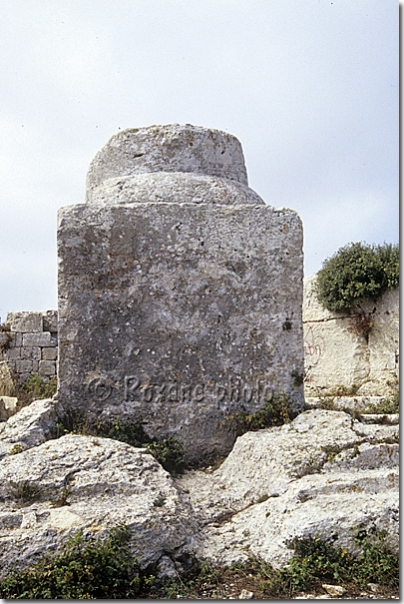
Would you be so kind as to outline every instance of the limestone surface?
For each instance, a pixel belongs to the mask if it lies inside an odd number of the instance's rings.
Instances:
[[[173,173],[159,172],[155,173],[138,174],[131,176],[111,178],[87,193],[87,202],[119,204],[159,202],[166,203],[179,203],[183,201],[190,203],[203,203],[221,205],[234,205],[257,204],[264,205],[264,201],[251,189],[242,183],[224,178],[188,173]]]
[[[231,180],[247,185],[247,176],[241,143],[232,135],[220,131],[189,125],[168,125],[126,129],[112,136],[108,143],[98,152],[92,161],[87,176],[87,190],[90,197],[92,190],[111,178],[158,172],[182,172],[214,176]]]
[[[87,534],[103,536],[108,529],[119,524],[127,524],[132,534],[131,547],[141,564],[158,563],[161,575],[171,576],[180,571],[179,560],[187,553],[220,565],[245,560],[253,553],[279,568],[284,565],[293,553],[286,543],[295,536],[337,538],[336,543],[351,551],[356,551],[355,538],[359,531],[366,531],[370,537],[377,531],[386,531],[388,546],[396,552],[399,546],[398,531],[398,425],[365,425],[344,412],[313,410],[303,412],[290,424],[246,434],[238,438],[231,453],[219,468],[186,472],[182,477],[172,478],[145,449],[137,449],[115,440],[91,436],[68,434],[58,439],[42,441],[51,436],[56,418],[49,415],[55,401],[38,401],[20,411],[6,422],[0,435],[3,455],[0,461],[0,566],[4,575],[13,563],[26,568],[43,554],[57,552],[68,536],[81,529]]]
[[[272,394],[285,393],[295,410],[303,407],[303,344],[301,314],[303,269],[301,220],[293,210],[268,207],[248,186],[242,148],[237,138],[215,130],[176,124],[125,130],[112,137],[90,164],[87,180],[87,204],[62,208],[59,213],[58,242],[59,266],[59,335],[58,396],[62,404],[80,405],[92,416],[122,415],[142,424],[150,437],[177,437],[185,446],[187,461],[198,461],[229,453],[236,435],[225,428],[228,416],[241,409],[252,413],[265,406]]]
[[[377,302],[363,301],[359,304],[366,313],[372,313],[374,325],[367,339],[353,332],[350,320],[346,314],[333,312],[324,309],[317,299],[315,291],[316,275],[304,279],[303,313],[305,370],[306,375],[305,388],[305,396],[325,396],[339,393],[344,394],[343,389],[348,394],[353,387],[357,396],[391,396],[397,392],[399,371],[399,289],[387,290]]]
[[[348,413],[322,410],[312,410],[301,413],[290,425],[248,433],[238,438],[231,453],[220,467],[210,474],[199,471],[190,472],[176,481],[179,487],[189,492],[195,514],[203,528],[195,537],[192,545],[198,556],[220,564],[246,560],[252,554],[260,557],[277,567],[283,566],[292,554],[286,543],[296,536],[320,536],[328,538],[334,534],[338,536],[337,544],[355,552],[355,538],[359,527],[367,532],[387,530],[390,546],[397,551],[398,545],[398,426],[369,426],[353,420]]]
[[[171,477],[145,449],[138,449],[114,440],[69,434],[17,454],[7,456],[0,463],[0,565],[3,576],[11,566],[25,567],[35,562],[44,553],[56,552],[68,536],[81,529],[87,534],[100,536],[114,526],[125,524],[132,533],[131,549],[142,566],[156,561],[167,551],[172,551],[183,545],[190,531],[195,530],[189,507],[184,505]]]

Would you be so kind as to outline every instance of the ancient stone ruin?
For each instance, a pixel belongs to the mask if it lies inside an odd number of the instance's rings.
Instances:
[[[319,309],[307,281],[302,320],[302,231],[299,217],[291,210],[270,208],[249,188],[239,141],[224,133],[188,126],[167,126],[124,131],[111,139],[90,164],[86,204],[61,209],[59,227],[59,313],[10,313],[0,332],[0,582],[14,568],[27,569],[44,556],[58,553],[69,536],[104,539],[114,527],[125,525],[130,535],[129,549],[143,569],[151,568],[158,581],[180,578],[194,559],[221,567],[255,558],[281,569],[294,555],[290,545],[297,538],[328,539],[351,554],[358,554],[359,534],[375,539],[381,534],[389,551],[399,553],[399,416],[383,411],[346,412],[346,401],[338,411],[334,396],[329,409],[303,409],[303,343],[306,359],[306,408],[312,393],[328,394],[326,374],[338,385],[360,384],[362,394],[396,387],[398,328],[398,292],[387,292],[376,308],[374,333],[365,342],[350,332],[345,318],[333,317]],[[84,434],[64,423],[72,406],[98,419],[119,416],[141,422],[152,438],[176,437],[185,443],[188,461],[201,461],[201,467],[170,475],[150,449],[94,434]],[[300,413],[289,423],[244,433],[236,439],[226,428],[226,417],[239,410],[259,410],[271,396],[283,392]],[[9,365],[18,381],[37,372],[51,380],[56,355],[58,359],[59,394],[17,409],[3,388],[13,388]],[[360,599],[384,595],[383,586],[370,582]],[[229,453],[219,467],[206,467],[207,457]],[[225,598],[251,599],[254,593],[232,589]],[[358,357],[372,366],[363,372]]]
[[[249,188],[241,145],[235,137],[218,131],[191,126],[170,125],[126,130],[112,137],[91,163],[87,179],[87,203],[60,209],[58,232],[59,278],[59,376],[58,397],[62,404],[76,405],[97,417],[128,416],[142,423],[148,435],[161,438],[175,437],[184,443],[189,461],[230,452],[235,436],[225,429],[226,417],[242,409],[252,413],[263,407],[270,397],[284,392],[296,409],[303,407],[303,340],[301,315],[303,270],[301,221],[295,211],[267,206],[257,194]]]

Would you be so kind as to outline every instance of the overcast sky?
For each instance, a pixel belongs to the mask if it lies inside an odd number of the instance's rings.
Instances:
[[[0,317],[3,322],[8,311],[57,309],[56,215],[59,207],[84,202],[86,173],[92,157],[118,129],[169,123],[189,123],[231,132],[242,142],[251,186],[270,205],[297,210],[304,224],[305,275],[314,274],[336,250],[350,241],[398,242],[398,1],[387,0],[0,0],[0,187],[1,203],[0,254]]]

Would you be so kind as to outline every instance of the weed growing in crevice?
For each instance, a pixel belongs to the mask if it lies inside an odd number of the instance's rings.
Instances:
[[[158,439],[149,437],[145,431],[141,423],[128,420],[123,420],[119,417],[104,422],[91,422],[84,412],[71,408],[66,408],[59,415],[53,433],[53,438],[58,438],[68,433],[80,434],[115,439],[135,447],[146,448],[167,471],[175,475],[183,472],[186,466],[184,459],[185,453],[183,445],[179,440],[174,438]]]
[[[35,483],[28,480],[26,480],[19,482],[10,481],[10,495],[19,505],[24,506],[29,505],[35,501],[39,500],[41,495],[41,489]]]
[[[234,433],[239,436],[249,431],[256,431],[265,428],[282,425],[291,422],[297,416],[297,412],[292,410],[290,402],[286,394],[282,392],[271,397],[263,408],[253,413],[250,413],[244,410],[238,411],[230,415],[224,419],[221,425],[223,428]]]
[[[397,392],[389,397],[384,398],[377,404],[370,404],[363,413],[370,414],[386,414],[386,415],[399,413],[399,392]]]

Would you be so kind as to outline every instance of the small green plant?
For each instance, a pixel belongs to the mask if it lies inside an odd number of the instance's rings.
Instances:
[[[352,243],[341,248],[330,258],[324,261],[322,269],[317,273],[316,287],[317,297],[324,307],[331,311],[342,311],[349,312],[361,300],[375,300],[389,288],[399,287],[399,249],[397,245],[387,244],[377,246],[358,243]]]
[[[17,397],[20,407],[26,406],[35,400],[46,398],[52,398],[56,392],[57,388],[57,380],[56,375],[47,381],[43,377],[38,374],[32,374],[30,378],[20,385],[14,387],[12,395]]]
[[[376,533],[368,535],[365,531],[363,537],[356,540],[362,549],[359,555],[355,556],[344,549],[333,544],[336,537],[328,539],[320,537],[296,538],[287,545],[294,550],[294,554],[289,564],[279,571],[273,579],[267,584],[267,591],[272,594],[276,594],[281,597],[290,597],[298,592],[310,590],[319,586],[323,583],[337,583],[353,590],[364,589],[369,582],[379,583],[389,588],[398,588],[399,572],[399,560],[397,555],[389,551],[385,543],[385,535]]]
[[[283,391],[270,398],[264,407],[253,413],[242,410],[228,416],[222,423],[222,427],[234,433],[239,436],[249,431],[256,431],[265,428],[282,425],[289,422],[296,417],[297,413],[291,410],[290,402],[287,396]]]
[[[184,452],[184,448],[181,442],[173,437],[159,441],[154,441],[148,444],[147,447],[150,452],[163,467],[167,471],[174,475],[182,473],[185,469]]]
[[[291,372],[292,382],[293,380],[293,385],[297,387],[303,384],[304,382],[304,373],[299,373],[296,369]]]
[[[394,414],[399,413],[399,393],[397,392],[389,397],[384,398],[377,404],[370,404],[363,413],[370,414],[368,413],[387,414]]]
[[[9,452],[8,455],[15,455],[21,453],[23,450],[23,448],[21,444],[19,443],[15,443]]]
[[[10,496],[15,499],[18,504],[23,505],[29,505],[40,498],[41,491],[39,487],[34,483],[30,481],[26,480],[21,482],[10,482]]]
[[[65,486],[62,490],[60,496],[53,500],[52,503],[53,507],[62,507],[68,505],[70,505],[67,500],[70,495],[72,494],[72,490],[69,486]]]
[[[121,599],[138,598],[144,588],[152,582],[154,577],[141,575],[140,569],[129,548],[130,534],[126,527],[120,526],[111,530],[106,539],[96,539],[90,536],[84,536],[83,531],[78,531],[73,537],[69,537],[63,548],[62,553],[52,558],[47,556],[34,566],[24,571],[12,570],[4,580],[0,582],[0,597],[6,599]]]
[[[123,420],[119,417],[108,421],[91,422],[83,411],[67,407],[59,415],[53,433],[53,438],[58,438],[68,433],[82,434],[113,439],[128,443],[132,446],[146,448],[167,471],[175,475],[183,472],[186,466],[184,458],[185,452],[181,441],[172,437],[162,440],[150,438],[145,431],[141,423],[128,420]]]
[[[130,421],[131,420],[123,421],[119,416],[117,418],[108,422],[100,422],[95,425],[95,431],[97,435],[125,442],[135,447],[144,447],[152,441],[146,433],[141,423]]]
[[[156,507],[161,507],[165,505],[166,499],[164,496],[160,496],[153,501],[153,505]]]

